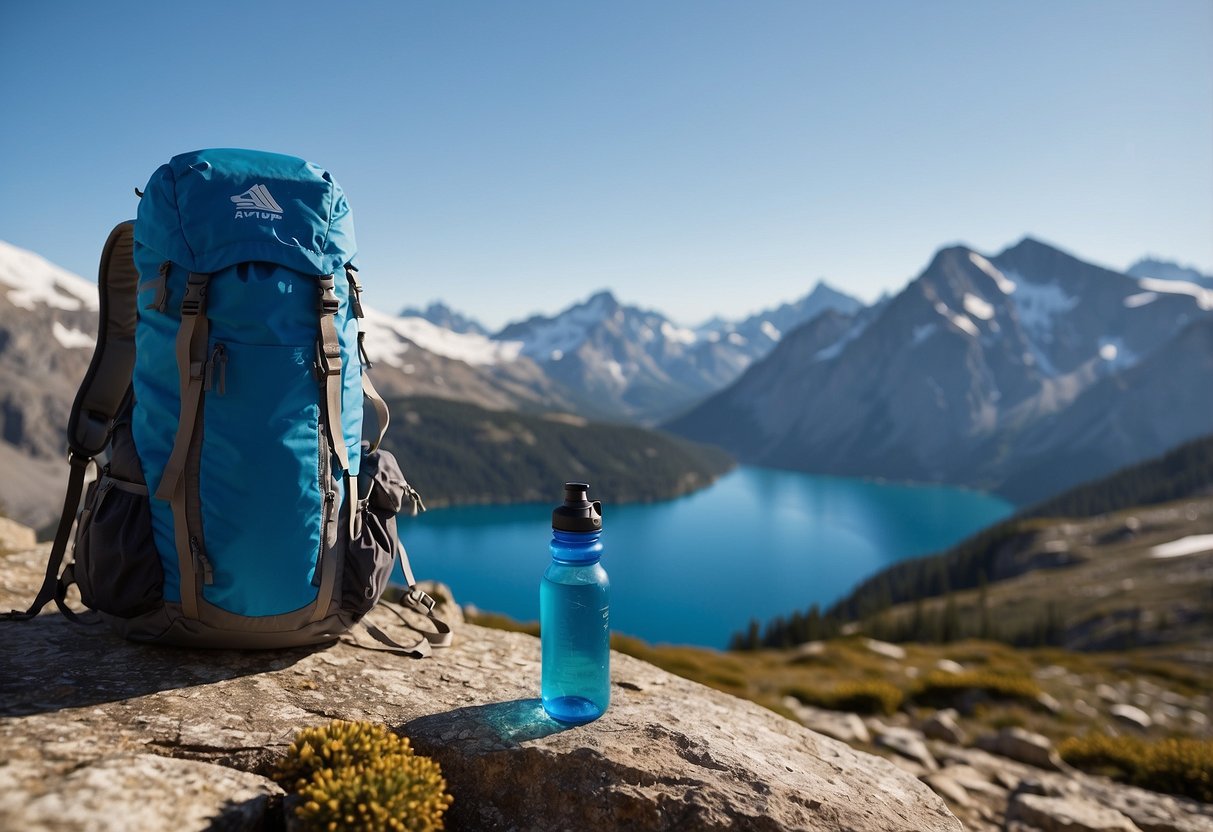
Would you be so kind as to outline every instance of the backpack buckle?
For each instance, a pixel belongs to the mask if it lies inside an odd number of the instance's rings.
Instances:
[[[319,301],[318,306],[322,314],[329,316],[334,316],[339,312],[340,302],[335,291],[335,284],[332,275],[328,275],[321,278],[319,282]]]
[[[413,586],[408,592],[405,597],[410,603],[424,608],[427,614],[432,613],[436,603],[433,598],[423,591]]]
[[[201,313],[205,305],[208,285],[210,274],[191,272],[188,277],[185,293],[181,305],[180,312],[183,317],[195,317]]]

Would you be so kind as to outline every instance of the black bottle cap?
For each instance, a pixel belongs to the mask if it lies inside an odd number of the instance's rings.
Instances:
[[[552,511],[552,526],[555,530],[575,532],[593,532],[602,530],[601,505],[599,501],[588,501],[589,484],[580,482],[567,482],[564,486],[564,503]]]

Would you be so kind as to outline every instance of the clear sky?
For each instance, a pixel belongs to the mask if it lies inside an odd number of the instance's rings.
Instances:
[[[252,147],[303,156],[333,171],[353,203],[368,301],[388,311],[438,298],[495,326],[537,311],[552,312],[601,288],[690,324],[718,313],[732,317],[803,295],[820,276],[866,299],[905,284],[943,244],[963,241],[991,253],[1029,233],[1097,262],[1121,268],[1148,252],[1213,271],[1213,4],[1210,0],[1011,2],[679,2],[209,2],[0,2],[0,159],[3,163],[0,237],[91,278],[108,228],[137,210],[132,190],[172,155],[204,146]]]

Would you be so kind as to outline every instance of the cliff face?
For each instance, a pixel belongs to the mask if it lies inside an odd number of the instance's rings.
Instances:
[[[421,662],[339,643],[325,648],[255,653],[183,650],[142,646],[120,640],[103,627],[80,628],[53,612],[29,622],[0,624],[0,829],[137,829],[274,828],[282,826],[281,791],[263,776],[299,728],[336,718],[373,720],[411,737],[416,749],[439,760],[455,802],[447,817],[450,829],[545,829],[960,830],[960,825],[930,788],[885,760],[857,751],[762,708],[682,679],[623,654],[612,654],[612,704],[605,717],[585,727],[565,728],[545,717],[538,703],[539,642],[531,636],[459,624],[454,647]],[[46,548],[0,555],[0,608],[24,607],[41,579]],[[458,610],[448,604],[447,619],[458,618]]]

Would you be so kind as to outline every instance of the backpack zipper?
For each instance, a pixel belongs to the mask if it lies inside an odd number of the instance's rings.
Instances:
[[[314,586],[319,586],[322,578],[322,569],[329,554],[331,540],[335,540],[335,532],[331,533],[335,518],[335,510],[337,499],[337,493],[331,486],[331,452],[328,446],[324,425],[323,413],[317,424],[318,430],[318,484],[323,496],[323,501],[320,532],[321,536],[312,582]]]
[[[205,585],[213,585],[214,579],[212,564],[202,550],[202,548],[197,536],[191,536],[189,541],[191,552],[201,569]]]

